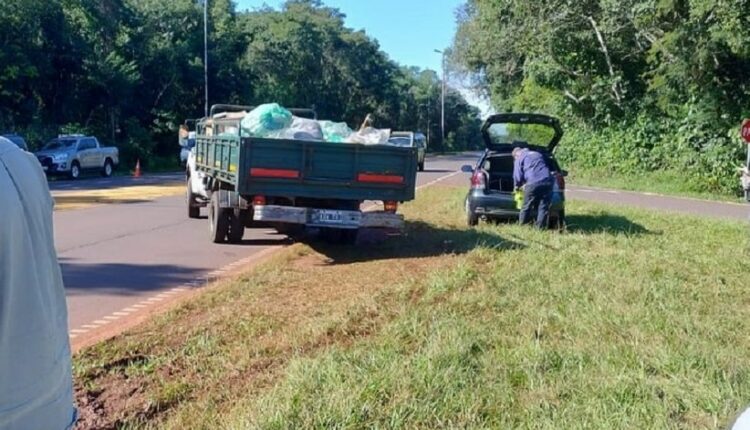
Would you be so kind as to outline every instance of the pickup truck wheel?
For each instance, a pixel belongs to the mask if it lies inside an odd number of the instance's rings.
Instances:
[[[228,227],[227,238],[230,243],[237,243],[241,242],[244,235],[245,226],[244,225],[244,221],[239,210],[225,210],[226,214],[227,214],[229,219],[228,223]]]
[[[479,220],[477,215],[473,213],[468,199],[467,198],[465,205],[466,214],[467,218],[467,224],[469,227],[473,227],[478,225]]]
[[[227,236],[229,229],[229,217],[228,211],[221,208],[216,193],[213,193],[211,199],[208,216],[209,220],[209,228],[210,238],[213,243],[223,243]]]
[[[102,169],[101,174],[103,177],[111,177],[113,172],[113,161],[108,158],[107,160],[106,158],[104,165]]]
[[[79,178],[80,176],[80,166],[78,162],[74,161],[71,165],[71,166],[69,174],[70,179],[74,180]]]
[[[190,182],[190,178],[188,177],[186,187],[186,202],[188,213],[188,217],[191,219],[196,219],[200,217],[200,207],[196,205],[194,193],[193,195]]]

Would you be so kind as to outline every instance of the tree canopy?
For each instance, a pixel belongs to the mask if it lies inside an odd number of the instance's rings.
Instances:
[[[96,3],[84,0],[7,0],[0,21],[0,132],[16,131],[25,134],[34,146],[62,131],[78,131],[97,135],[103,142],[120,146],[127,161],[137,157],[154,158],[158,156],[176,158],[176,129],[185,119],[200,117],[204,112],[203,39],[203,3],[192,0],[104,0]],[[354,127],[370,112],[375,116],[377,127],[427,132],[429,122],[433,148],[461,149],[478,144],[478,112],[455,90],[449,91],[446,103],[446,143],[441,146],[439,105],[440,81],[435,72],[402,66],[391,60],[368,34],[345,27],[345,15],[317,0],[288,0],[279,11],[271,8],[239,12],[230,0],[209,1],[209,103],[259,104],[274,101],[290,107],[315,107],[322,118],[345,121]]]
[[[737,137],[740,120],[750,113],[748,75],[750,63],[750,3],[744,0],[713,1],[709,0],[543,0],[531,2],[518,0],[468,0],[459,13],[459,29],[455,40],[454,58],[490,96],[497,110],[537,110],[564,117],[576,140],[567,139],[561,154],[583,166],[615,168],[624,171],[643,169],[674,169],[686,171],[702,190],[726,190],[737,187],[733,169],[739,161],[742,149]]]

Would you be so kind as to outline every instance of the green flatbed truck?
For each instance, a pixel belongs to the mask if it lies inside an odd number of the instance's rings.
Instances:
[[[241,115],[217,114],[218,110],[250,111],[250,107],[221,105],[212,107],[211,116],[198,124],[195,151],[195,165],[205,184],[205,204],[208,208],[210,238],[214,243],[242,241],[245,228],[274,227],[285,233],[307,227],[319,228],[324,237],[330,241],[350,244],[356,242],[358,231],[363,228],[401,229],[404,223],[403,216],[397,213],[398,204],[415,199],[417,149],[383,145],[371,145],[247,137],[240,132]],[[362,205],[367,201],[382,203],[382,210],[363,210]],[[291,110],[298,116],[315,116],[313,111]]]

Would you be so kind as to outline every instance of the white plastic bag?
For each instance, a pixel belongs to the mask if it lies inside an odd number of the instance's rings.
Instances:
[[[270,138],[299,140],[312,141],[324,141],[324,136],[320,124],[314,120],[294,116],[292,121],[289,127],[283,129],[269,135]]]

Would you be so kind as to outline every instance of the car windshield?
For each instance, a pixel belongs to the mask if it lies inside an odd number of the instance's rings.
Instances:
[[[555,129],[551,126],[543,124],[526,123],[522,124],[512,123],[497,123],[491,125],[488,130],[490,138],[493,144],[511,144],[518,143],[527,144],[533,146],[540,146],[544,147],[548,146],[555,136]]]
[[[391,145],[403,147],[410,147],[411,145],[411,139],[407,137],[392,137],[388,140]]]
[[[65,148],[71,148],[77,141],[73,139],[54,139],[46,144],[43,148],[43,150],[55,150]]]

